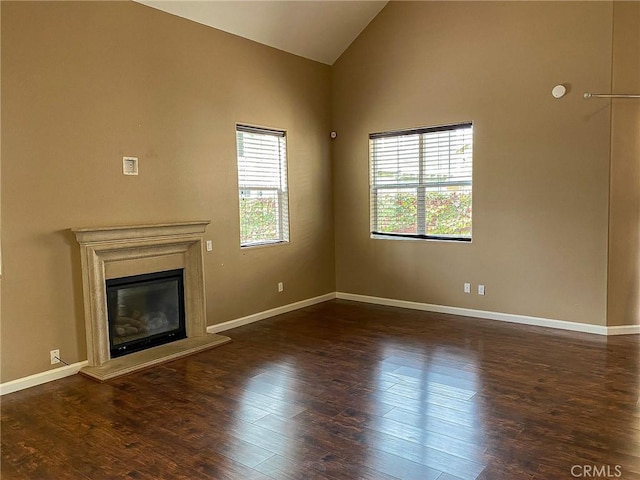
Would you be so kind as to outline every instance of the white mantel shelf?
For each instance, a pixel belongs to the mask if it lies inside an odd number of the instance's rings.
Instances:
[[[75,228],[71,231],[75,234],[78,243],[85,244],[115,241],[123,241],[137,239],[156,239],[164,237],[172,237],[193,234],[204,234],[206,228],[210,221],[201,220],[197,221],[174,223],[143,225],[121,226],[114,226],[90,228]]]

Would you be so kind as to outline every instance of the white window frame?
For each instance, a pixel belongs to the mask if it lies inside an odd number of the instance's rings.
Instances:
[[[425,199],[427,190],[454,188],[466,188],[472,197],[473,191],[472,169],[473,165],[473,122],[464,122],[456,124],[375,133],[369,134],[370,227],[371,239],[414,239],[472,242],[472,231],[467,235],[441,234],[431,234],[427,231],[426,220],[427,216]],[[424,145],[428,135],[440,132],[450,132],[462,129],[469,130],[471,143],[468,147],[468,157],[470,173],[470,177],[451,178],[434,181],[428,178],[428,169]],[[393,137],[414,136],[418,135],[418,144],[413,146],[418,150],[417,166],[413,168],[417,171],[416,180],[412,182],[398,181],[398,183],[377,181],[378,176],[377,169],[378,160],[383,156],[377,150],[379,144],[377,140]],[[378,191],[392,188],[412,190],[416,190],[416,224],[417,228],[415,233],[383,232],[378,227],[379,217],[378,210],[379,206]]]
[[[240,124],[236,124],[237,157],[240,228],[240,248],[247,248],[266,245],[289,243],[289,220],[287,166],[286,141],[286,131]],[[275,235],[256,238],[249,238],[243,235],[243,224],[247,219],[243,217],[242,201],[246,201],[248,197],[261,198],[273,196],[276,201],[275,224],[268,225],[275,231]],[[246,147],[250,142],[253,148],[253,153],[250,157],[245,155]],[[265,141],[265,145],[269,145],[270,150],[260,151],[261,145],[260,137]],[[245,139],[245,134],[251,135],[251,139]],[[278,155],[273,157],[276,150]]]

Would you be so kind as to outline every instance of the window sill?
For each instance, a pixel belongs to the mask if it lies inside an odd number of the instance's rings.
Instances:
[[[455,238],[439,237],[435,236],[431,237],[424,236],[424,237],[413,236],[395,235],[391,234],[389,235],[385,234],[371,233],[370,238],[377,240],[385,240],[418,241],[437,242],[441,242],[461,244],[472,244],[472,238],[467,238],[453,237]]]
[[[261,248],[270,247],[281,245],[285,245],[290,243],[290,241],[286,240],[288,241],[275,241],[257,242],[255,243],[242,245],[240,246],[241,250],[253,249],[257,249]]]

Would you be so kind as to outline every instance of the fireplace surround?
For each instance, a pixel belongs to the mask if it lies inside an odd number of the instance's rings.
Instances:
[[[72,229],[80,246],[88,364],[80,372],[101,381],[223,344],[231,341],[228,337],[207,332],[204,278],[203,237],[209,221],[194,221],[181,223]],[[186,337],[166,344],[112,358],[109,337],[109,326],[106,281],[179,269],[183,269],[184,307],[184,324]]]

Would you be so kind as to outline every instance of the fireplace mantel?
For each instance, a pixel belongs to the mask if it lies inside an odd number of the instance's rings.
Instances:
[[[88,228],[76,228],[72,229],[80,246],[82,273],[88,364],[81,372],[100,380],[107,379],[228,342],[230,338],[220,335],[207,333],[203,249],[203,236],[209,221],[192,221],[179,223]],[[161,271],[178,268],[184,269],[186,339],[112,359],[109,352],[108,321],[105,284],[107,279]]]
[[[72,229],[78,242],[82,245],[113,241],[126,241],[140,239],[146,239],[152,241],[162,237],[174,237],[182,235],[198,235],[202,237],[210,221],[192,221],[188,222],[145,225],[100,227],[96,228],[78,228]]]

